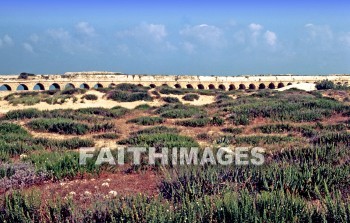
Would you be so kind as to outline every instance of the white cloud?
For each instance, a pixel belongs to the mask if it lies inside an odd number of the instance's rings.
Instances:
[[[23,45],[24,49],[28,51],[29,52],[33,53],[34,52],[33,47],[31,44],[27,43],[23,43]]]
[[[59,44],[63,49],[65,51],[72,54],[79,52],[86,51],[92,52],[96,48],[96,44],[90,40],[92,39],[90,38],[81,38],[72,36],[69,31],[66,30],[62,28],[57,28],[59,29],[51,29],[47,30],[47,33],[49,37],[50,37],[55,41],[59,43]]]
[[[184,42],[183,44],[182,42],[182,46],[185,51],[190,54],[194,53],[195,51],[195,47],[192,43],[188,42]]]
[[[329,40],[333,39],[333,33],[330,27],[326,25],[316,25],[309,23],[310,24],[306,24],[305,27],[311,39],[314,39],[319,38],[325,40]]]
[[[340,39],[341,42],[350,47],[350,32],[347,33],[342,35],[341,35],[339,39]]]
[[[125,30],[117,32],[117,37],[119,40],[119,44],[122,44],[128,46],[128,50],[131,52],[143,53],[147,51],[172,51],[177,50],[177,47],[167,40],[168,34],[165,25],[161,24],[156,24],[142,23],[135,27]]]
[[[251,32],[251,40],[253,45],[257,45],[258,41],[258,38],[260,38],[261,31],[263,30],[263,26],[259,24],[253,23],[251,23],[248,27]]]
[[[71,37],[68,31],[67,31],[62,28],[57,28],[59,29],[49,29],[47,32],[51,38],[52,37],[53,39],[60,40],[67,40],[71,38]]]
[[[4,38],[0,38],[0,48],[6,46],[12,46],[14,43],[13,39],[8,35],[7,34],[2,37]]]
[[[263,28],[263,26],[259,24],[253,23],[252,22],[249,26],[249,29],[253,32],[260,32]]]
[[[122,31],[117,34],[120,37],[130,37],[134,38],[138,40],[147,41],[152,41],[159,42],[163,41],[167,34],[165,26],[161,24],[154,24],[142,23],[142,24],[138,26],[128,30]]]
[[[84,34],[88,36],[94,36],[96,35],[94,27],[89,24],[90,23],[84,22],[80,22],[75,26],[77,27],[75,27],[78,32],[82,34]]]
[[[38,35],[36,34],[31,34],[29,38],[31,42],[32,40],[33,43],[37,43],[39,40],[40,39]]]
[[[264,37],[268,45],[269,44],[270,46],[274,46],[276,44],[277,38],[276,34],[274,32],[267,30],[264,35]]]
[[[184,29],[180,31],[180,35],[191,38],[202,43],[202,44],[207,45],[214,47],[220,47],[224,45],[225,43],[222,30],[219,28],[215,26],[205,24],[201,24],[201,25],[192,26],[188,26]]]

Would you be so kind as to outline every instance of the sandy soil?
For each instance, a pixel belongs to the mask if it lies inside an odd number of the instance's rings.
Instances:
[[[105,94],[94,90],[91,90],[86,93],[89,94],[94,94],[98,96],[98,101],[92,101],[84,100],[84,104],[80,102],[83,95],[75,95],[79,100],[73,104],[73,100],[69,100],[65,103],[61,105],[60,104],[52,105],[45,103],[47,102],[42,102],[34,105],[28,106],[20,105],[14,106],[3,100],[0,100],[0,113],[5,113],[9,111],[18,109],[35,108],[41,110],[67,109],[75,109],[93,107],[98,107],[111,108],[115,106],[121,106],[130,109],[132,109],[139,105],[144,104],[148,104],[151,106],[160,106],[166,103],[159,99],[155,99],[151,102],[147,101],[123,102],[118,102],[107,99],[103,97]],[[203,105],[213,103],[215,99],[214,96],[201,95],[199,99],[192,102],[185,101],[181,99],[184,95],[161,95],[164,96],[178,97],[184,104],[190,104],[200,106],[198,105]],[[1,99],[12,92],[0,92]]]
[[[301,90],[310,91],[316,90],[315,84],[311,83],[302,83],[298,84],[293,84],[276,90],[280,91],[284,91],[292,88],[296,88]]]

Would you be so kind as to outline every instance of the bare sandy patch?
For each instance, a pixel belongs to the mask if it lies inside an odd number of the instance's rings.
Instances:
[[[75,95],[79,100],[73,103],[73,99],[67,100],[65,103],[61,104],[50,105],[45,102],[41,102],[37,104],[28,106],[22,105],[17,105],[15,106],[10,104],[4,100],[0,100],[0,113],[7,113],[8,111],[20,109],[35,108],[39,110],[44,110],[67,109],[75,109],[95,107],[111,108],[117,106],[119,106],[130,109],[133,109],[139,105],[146,104],[158,107],[166,103],[161,100],[163,99],[158,99],[154,98],[153,101],[146,101],[124,102],[120,102],[109,100],[104,97],[105,94],[101,92],[93,90],[91,90],[86,93],[89,94],[94,94],[98,96],[98,100],[94,101],[84,100],[84,103],[81,103],[83,95],[85,94]],[[199,100],[191,101],[185,101],[182,99],[183,95],[161,95],[164,96],[168,96],[175,97],[179,98],[181,102],[185,104],[189,104],[198,106],[212,103],[215,101],[215,97],[213,96],[200,95]],[[0,97],[2,98],[8,95],[13,92],[0,92]]]

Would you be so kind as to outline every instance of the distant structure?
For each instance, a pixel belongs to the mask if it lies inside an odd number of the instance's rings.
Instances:
[[[287,75],[272,75],[250,76],[197,76],[175,75],[141,75],[137,74],[131,75],[118,72],[103,72],[93,71],[91,72],[68,72],[62,75],[36,75],[25,73],[18,75],[0,75],[0,90],[14,91],[19,90],[56,90],[70,88],[83,88],[83,89],[112,87],[121,83],[127,83],[154,88],[158,86],[167,86],[175,88],[208,89],[234,90],[239,89],[274,89],[297,83],[316,83],[326,79],[340,85],[348,85],[350,82],[350,75],[336,75],[336,74],[325,76],[302,76],[289,74]]]

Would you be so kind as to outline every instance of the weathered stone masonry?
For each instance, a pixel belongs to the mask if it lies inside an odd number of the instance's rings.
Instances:
[[[0,75],[0,89],[4,90],[15,91],[19,89],[26,90],[36,90],[63,89],[69,86],[76,88],[98,88],[107,87],[123,83],[128,83],[145,86],[155,87],[165,85],[175,88],[213,89],[231,90],[238,89],[263,89],[268,88],[272,89],[279,88],[296,83],[315,83],[327,79],[339,84],[346,84],[350,83],[350,75],[307,76],[289,75],[254,76],[194,76],[172,75],[131,75],[109,72],[69,72],[62,75],[38,75],[24,79],[19,79],[17,75]]]

